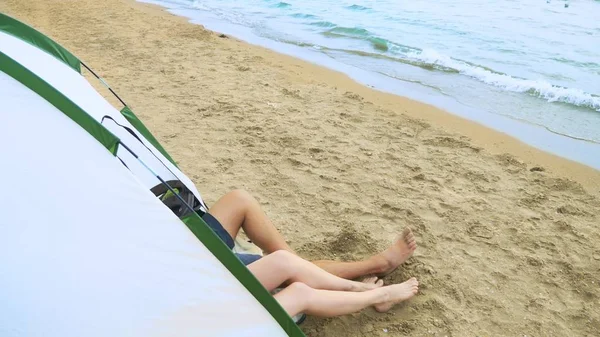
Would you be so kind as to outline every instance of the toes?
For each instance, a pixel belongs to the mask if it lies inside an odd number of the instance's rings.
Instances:
[[[371,276],[363,278],[362,282],[365,283],[375,283],[377,279],[378,278],[374,276]]]
[[[376,283],[376,285],[381,286],[379,287],[383,286],[384,283],[383,279],[379,279]]]
[[[405,227],[402,233],[402,238],[406,241],[407,241],[411,238],[414,239],[414,235],[410,229],[411,228]]]

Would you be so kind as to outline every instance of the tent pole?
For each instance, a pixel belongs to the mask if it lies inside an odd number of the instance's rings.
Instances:
[[[115,124],[123,128],[131,134],[150,152],[163,166],[165,168],[175,177],[179,180],[181,181],[181,180],[178,175],[173,172],[150,148],[143,142],[135,132],[128,127],[121,124],[114,120],[111,116],[106,115],[102,117],[101,123],[104,123],[104,119],[108,119],[112,120]],[[196,198],[204,208],[208,210],[208,206],[206,205],[205,201],[201,200],[201,198]]]
[[[127,106],[127,105],[113,90],[107,83],[90,68],[84,63],[80,61],[81,65],[82,65],[96,77],[120,102],[125,106]]]
[[[147,169],[163,184],[164,184],[173,195],[175,195],[180,202],[187,207],[190,212],[195,213],[195,211],[173,188],[163,179],[157,174],[143,161],[128,147],[123,143],[119,142],[120,146],[121,145],[129,152]]]

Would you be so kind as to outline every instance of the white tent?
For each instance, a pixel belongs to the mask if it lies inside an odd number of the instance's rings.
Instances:
[[[304,336],[272,297],[214,234],[194,211],[203,212],[206,207],[191,180],[184,175],[161,146],[126,106],[120,112],[108,103],[81,75],[81,62],[66,50],[29,26],[0,13],[0,143],[2,147],[0,173],[3,178],[3,191],[0,195],[0,336]]]

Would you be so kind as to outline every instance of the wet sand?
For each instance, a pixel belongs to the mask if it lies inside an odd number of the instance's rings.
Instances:
[[[255,194],[295,250],[308,259],[360,259],[386,247],[405,224],[414,230],[420,245],[414,257],[402,268],[385,278],[386,283],[401,282],[413,275],[420,280],[421,292],[416,298],[382,315],[369,308],[358,314],[329,319],[309,318],[301,327],[310,336],[587,336],[600,332],[599,286],[600,278],[600,172],[535,149],[505,135],[412,100],[371,90],[336,72],[208,31],[155,7],[130,1],[78,1],[6,0],[0,3],[0,10],[39,29],[67,48],[106,79],[144,122],[195,183],[210,204],[232,188],[244,188]]]

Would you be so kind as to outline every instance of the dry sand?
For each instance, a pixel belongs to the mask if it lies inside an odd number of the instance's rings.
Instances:
[[[52,37],[100,73],[131,106],[198,186],[209,203],[232,188],[246,188],[256,195],[294,248],[307,258],[360,259],[386,246],[405,224],[413,228],[421,244],[414,258],[403,268],[387,277],[386,282],[399,282],[411,276],[419,277],[423,290],[417,298],[382,315],[368,309],[358,314],[332,319],[309,318],[302,328],[309,336],[597,336],[600,330],[600,230],[599,171],[530,148],[511,138],[417,102],[368,89],[335,72],[210,32],[152,6],[119,0],[83,1],[1,0],[0,10],[33,26]]]

